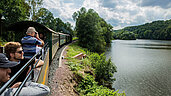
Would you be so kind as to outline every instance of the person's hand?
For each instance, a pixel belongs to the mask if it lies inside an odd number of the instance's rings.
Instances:
[[[27,76],[31,70],[31,67],[29,67],[29,69],[26,75]]]
[[[14,84],[11,88],[18,88],[22,82],[18,82]]]
[[[37,38],[39,38],[39,34],[37,32],[36,37]]]

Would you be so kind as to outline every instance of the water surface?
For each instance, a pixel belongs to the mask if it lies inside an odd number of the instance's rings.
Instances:
[[[106,53],[107,57],[112,57],[112,62],[114,62],[117,67],[118,72],[113,75],[116,79],[116,80],[113,85],[113,86],[117,91],[117,88],[120,92],[125,91],[126,95],[129,96],[171,96],[171,41],[153,40],[113,40],[111,46],[107,52]]]

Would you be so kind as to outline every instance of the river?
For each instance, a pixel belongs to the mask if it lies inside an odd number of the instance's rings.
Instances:
[[[117,66],[117,73],[113,74],[116,79],[113,84],[113,88],[114,88],[120,92],[125,91],[126,95],[127,96],[171,96],[171,41],[157,40],[142,40],[138,39],[140,40],[113,40],[111,44],[111,46],[106,53],[107,58],[111,57],[112,58],[112,62]]]

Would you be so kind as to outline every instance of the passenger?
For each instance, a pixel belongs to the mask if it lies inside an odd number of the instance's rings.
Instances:
[[[39,45],[43,46],[44,45],[44,41],[43,40],[39,38],[38,32],[36,31],[34,27],[29,27],[27,30],[26,35],[27,33],[27,36],[22,38],[21,42],[23,47],[24,55],[24,56],[26,59],[30,59],[32,57],[36,54],[36,46]]]
[[[11,67],[11,71],[12,71],[10,76],[16,75],[14,74],[16,73],[25,65],[28,60],[26,59],[24,59],[23,53],[24,55],[23,50],[21,44],[18,42],[9,42],[5,44],[4,49],[5,47],[5,52],[10,61],[14,61],[19,63],[18,65],[12,68]],[[24,70],[20,76],[16,79],[14,83],[18,82],[22,82],[25,78],[27,74],[30,69],[31,68],[27,67],[26,70]],[[40,60],[37,65],[36,67],[39,67],[43,65],[44,63],[44,61]],[[35,63],[37,60],[36,58],[36,60],[31,63]]]
[[[48,94],[49,92],[50,94],[50,90],[49,87],[45,85],[32,82],[26,82],[26,83],[22,89],[19,94],[19,96],[43,96]],[[17,62],[9,61],[5,55],[1,53],[0,54],[0,85],[5,82],[7,82],[10,78],[11,69],[9,68],[11,68],[18,65],[18,63]],[[8,88],[1,94],[0,95],[1,96],[13,96],[13,95],[21,83],[22,82],[19,82],[15,84],[10,88]],[[2,87],[1,85],[0,88]]]
[[[35,57],[38,59],[42,54],[42,58],[45,58],[44,57],[44,49],[42,47],[38,46],[36,46],[36,53],[37,53],[39,54]],[[41,50],[43,51],[40,51]],[[38,52],[39,52],[40,53],[38,53]],[[42,59],[42,60],[43,60],[44,59]]]
[[[44,42],[45,38],[45,37],[43,33],[40,33],[39,36],[39,38],[43,40]]]
[[[42,51],[35,57],[37,58],[41,57],[39,56],[42,55],[42,60],[44,57],[44,49],[42,47],[44,46],[40,45],[37,45],[36,48],[36,53],[38,53],[41,49]],[[39,36],[40,39],[44,40],[44,36],[43,33],[40,33]]]

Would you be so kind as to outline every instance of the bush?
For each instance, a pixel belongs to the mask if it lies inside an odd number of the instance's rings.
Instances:
[[[84,77],[82,81],[83,82],[80,82],[77,89],[79,92],[81,96],[126,96],[124,92],[122,93],[118,93],[118,91],[116,91],[106,88],[108,87],[99,86],[97,82],[94,80],[96,78],[92,77],[94,76],[88,75]]]
[[[69,68],[73,71],[77,71],[83,68],[84,68],[84,66],[78,63],[68,62]]]
[[[107,86],[110,82],[111,84],[115,79],[113,77],[114,72],[116,72],[116,67],[111,61],[111,57],[110,59],[106,61],[106,56],[103,55],[105,54],[98,55],[100,54],[95,53],[91,54],[89,58],[90,58],[92,67],[95,68],[95,73],[96,77],[95,78],[97,82],[100,82],[98,83],[104,85],[104,83],[108,83]]]
[[[99,55],[98,53],[92,53],[83,48],[79,47],[76,42],[75,44],[70,45],[70,46],[67,53],[68,64],[71,70],[73,71],[74,77],[73,79],[77,82],[78,86],[76,86],[77,91],[78,91],[80,96],[125,96],[125,93],[118,93],[118,91],[115,91],[101,85],[102,84],[106,86],[105,84],[112,84],[114,79],[112,78],[114,73],[115,71],[116,73],[116,68],[114,64],[110,61],[112,60],[110,59],[106,61],[106,56],[105,58],[104,54]],[[88,57],[81,60],[73,58],[71,58],[81,52],[85,54]]]

